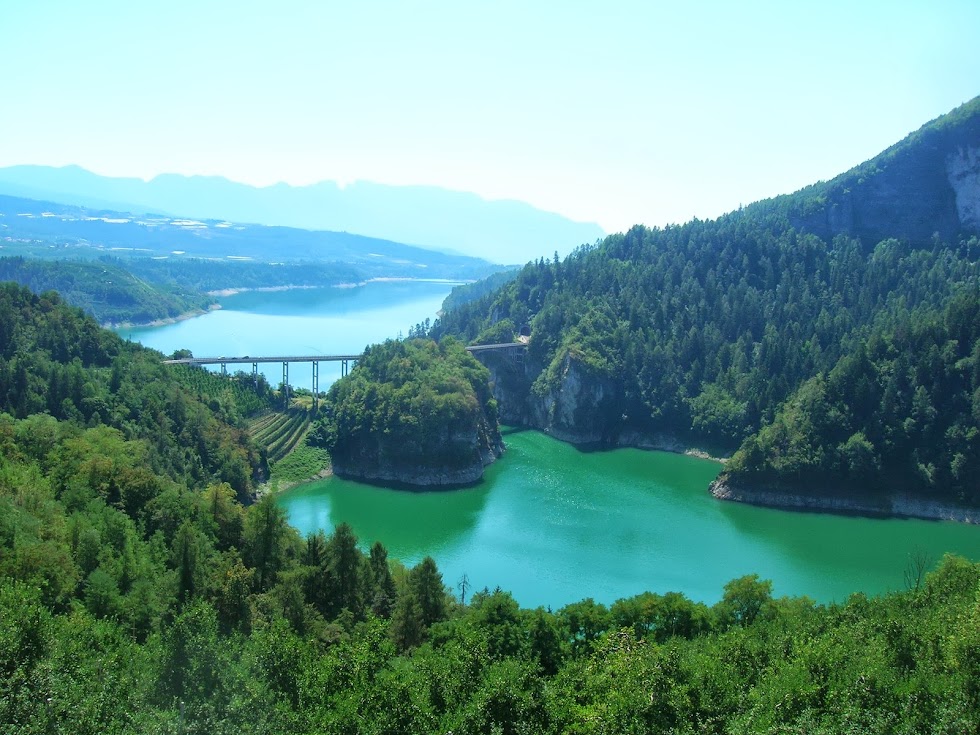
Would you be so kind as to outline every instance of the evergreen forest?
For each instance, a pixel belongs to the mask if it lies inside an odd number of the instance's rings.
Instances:
[[[538,259],[497,290],[447,310],[429,331],[437,339],[449,334],[472,343],[510,341],[523,326],[531,331],[527,363],[520,371],[501,366],[494,372],[504,420],[575,436],[584,432],[606,445],[635,442],[637,437],[664,436],[733,456],[726,480],[817,494],[828,492],[858,495],[897,493],[970,505],[980,503],[977,471],[980,467],[980,242],[974,227],[953,231],[941,216],[927,239],[896,215],[890,236],[874,240],[879,231],[844,221],[839,209],[897,212],[919,206],[912,192],[894,190],[912,172],[942,166],[949,147],[980,140],[980,98],[922,129],[882,155],[831,182],[735,211],[718,219],[657,228],[638,227],[577,250],[563,261]],[[855,191],[873,198],[881,189],[894,195],[886,204],[853,197]],[[573,402],[573,416],[558,413],[563,395]]]
[[[332,385],[324,401],[323,410],[307,438],[307,444],[329,450],[335,472],[356,477],[390,480],[419,485],[463,484],[480,478],[483,466],[493,460],[501,451],[496,401],[489,392],[489,371],[467,352],[459,341],[448,337],[438,344],[428,339],[391,340],[367,348],[354,371]]]
[[[174,319],[187,314],[206,310],[214,300],[198,290],[171,283],[147,282],[125,267],[122,261],[110,258],[99,260],[53,260],[31,259],[16,256],[0,258],[0,281],[12,281],[27,287],[36,294],[55,290],[68,303],[81,308],[102,323],[148,323],[158,320]]]
[[[930,573],[926,559],[908,559],[906,591],[874,599],[858,595],[836,605],[773,597],[770,583],[751,575],[729,582],[710,607],[675,593],[647,593],[605,605],[586,599],[558,609],[522,609],[505,590],[449,589],[431,557],[409,569],[389,558],[383,545],[357,539],[348,525],[300,538],[270,494],[252,502],[252,489],[263,468],[239,427],[243,413],[262,411],[261,394],[231,378],[160,365],[162,355],[124,342],[51,294],[38,296],[10,283],[0,289],[3,412],[0,416],[0,721],[9,733],[360,733],[843,732],[968,732],[980,728],[980,565],[949,556]],[[41,403],[52,383],[61,402]]]

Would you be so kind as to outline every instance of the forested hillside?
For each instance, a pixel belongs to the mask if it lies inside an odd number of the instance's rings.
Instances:
[[[832,482],[856,493],[878,488],[978,503],[980,492],[969,470],[980,462],[976,423],[978,333],[970,317],[980,289],[980,243],[973,220],[959,219],[955,237],[919,240],[896,226],[896,237],[878,241],[840,234],[829,240],[791,225],[788,213],[835,203],[806,190],[785,199],[748,207],[715,220],[661,228],[638,227],[577,251],[562,262],[539,260],[498,291],[445,313],[430,331],[437,338],[450,333],[468,341],[504,340],[526,323],[532,328],[527,361],[522,368],[491,362],[503,420],[544,428],[571,441],[606,444],[625,443],[704,444],[732,451],[752,436],[733,463],[733,472],[811,489]],[[918,151],[918,142],[954,141],[949,155],[973,155],[958,147],[965,139],[980,150],[978,99],[859,169],[870,178],[899,159],[943,160],[943,151]],[[791,419],[801,401],[810,407],[808,421]],[[847,421],[838,421],[831,406],[848,404]],[[846,386],[845,392],[822,394],[822,386]],[[897,196],[888,205],[898,212],[906,200]]]
[[[449,337],[438,344],[428,339],[392,340],[368,348],[353,371],[332,385],[323,404],[322,417],[315,422],[307,441],[330,451],[334,471],[340,475],[373,481],[390,481],[419,486],[463,485],[477,481],[483,474],[484,466],[494,461],[502,452],[495,399],[490,395],[488,370],[468,354],[461,343]]]
[[[243,416],[268,406],[268,386],[160,364],[160,354],[126,343],[56,297],[5,284],[0,291],[0,721],[10,733],[253,733],[636,732],[721,733],[765,731],[970,732],[980,727],[979,566],[949,557],[927,578],[924,559],[909,559],[906,592],[873,600],[859,595],[829,608],[803,599],[773,599],[770,584],[751,575],[730,582],[710,607],[675,593],[645,593],[607,606],[587,599],[556,611],[523,609],[501,590],[452,595],[431,557],[406,570],[377,542],[366,552],[348,525],[300,538],[272,496],[241,505],[261,464],[241,430]],[[384,345],[375,356],[392,369],[411,372],[411,350],[455,353],[473,380],[487,378],[456,342],[424,343]],[[966,301],[950,313],[950,328],[973,316]],[[459,378],[447,367],[428,373],[451,386]]]
[[[80,307],[103,324],[129,322],[139,324],[174,318],[208,308],[215,300],[198,291],[171,284],[165,285],[147,283],[126,270],[120,262],[109,259],[100,261],[80,260],[33,260],[20,257],[0,258],[0,281],[14,281],[39,294],[53,289],[69,304]]]
[[[202,391],[198,371],[176,371],[161,364],[161,354],[124,341],[75,308],[69,307],[53,292],[38,296],[13,283],[0,284],[0,411],[27,422],[24,429],[42,449],[63,438],[94,445],[126,443],[137,492],[155,494],[166,487],[148,479],[150,472],[192,486],[221,481],[229,483],[241,499],[251,494],[253,478],[264,472],[262,460],[245,438],[241,413],[230,382]],[[112,486],[114,497],[127,492],[124,488]],[[141,496],[132,502],[141,505],[151,498]],[[93,468],[92,472],[109,472],[110,466]]]

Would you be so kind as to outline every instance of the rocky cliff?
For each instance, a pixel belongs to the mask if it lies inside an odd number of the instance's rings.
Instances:
[[[718,499],[784,509],[872,516],[918,518],[933,520],[947,520],[980,525],[980,510],[924,498],[902,494],[860,497],[829,491],[822,494],[805,494],[791,488],[759,487],[733,484],[727,476],[723,475],[709,486],[709,492]]]
[[[624,424],[620,415],[612,416],[608,407],[621,404],[621,388],[610,378],[593,376],[585,365],[568,355],[561,361],[557,382],[543,391],[533,389],[534,381],[544,370],[532,361],[516,360],[506,353],[484,352],[478,354],[481,362],[489,369],[491,390],[498,404],[501,423],[540,430],[563,441],[582,446],[624,446],[686,454],[723,461],[724,451],[697,448],[676,433],[641,431]]]
[[[501,456],[504,447],[496,426],[491,427],[486,421],[465,429],[447,430],[443,436],[399,442],[396,452],[382,434],[376,440],[360,443],[354,451],[339,459],[333,460],[333,473],[339,476],[371,483],[392,484],[424,489],[459,487],[474,484],[482,478],[484,469]],[[426,457],[426,447],[434,442],[448,450],[447,454],[457,458],[452,460],[432,458],[422,461],[416,458]]]
[[[610,399],[616,390],[611,381],[591,375],[586,367],[567,354],[561,361],[556,381],[548,386],[533,383],[542,372],[541,366],[529,361],[525,362],[505,353],[486,352],[478,353],[480,361],[490,370],[490,386],[500,408],[500,420],[505,424],[525,426],[541,430],[561,440],[576,444],[615,443],[616,437],[609,434],[608,427],[604,427],[594,420],[601,406]]]
[[[869,249],[885,238],[895,238],[915,244],[926,244],[937,234],[943,241],[953,241],[959,236],[980,235],[980,97],[922,128],[874,158],[829,181],[816,184],[792,195],[752,205],[764,210],[773,206],[786,206],[789,223],[799,230],[813,233],[828,240],[838,235],[860,238]]]
[[[369,347],[353,371],[330,387],[321,415],[311,429],[308,442],[326,448],[331,454],[334,474],[353,479],[423,488],[461,486],[480,480],[484,469],[504,451],[498,427],[497,403],[489,391],[489,372],[464,350],[462,343],[448,338],[437,344],[431,340],[415,339],[403,341],[392,340]]]

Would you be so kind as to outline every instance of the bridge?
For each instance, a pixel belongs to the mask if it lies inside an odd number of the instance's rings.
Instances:
[[[295,355],[254,357],[250,356],[236,357],[193,357],[163,360],[164,365],[189,365],[193,366],[220,365],[221,375],[227,375],[227,365],[251,364],[253,379],[258,382],[258,365],[268,363],[281,363],[283,370],[282,382],[288,406],[289,380],[289,363],[312,363],[312,382],[313,410],[317,410],[319,387],[319,362],[341,362],[341,377],[347,375],[350,370],[364,354],[346,355]],[[527,347],[527,340],[517,342],[470,346],[465,348],[470,354],[493,350],[523,349]]]

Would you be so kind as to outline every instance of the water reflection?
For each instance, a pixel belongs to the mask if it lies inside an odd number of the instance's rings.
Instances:
[[[336,480],[283,495],[292,522],[306,532],[348,521],[365,545],[380,538],[396,557],[410,564],[431,553],[451,586],[465,572],[475,588],[501,586],[526,606],[547,605],[557,607],[589,596],[606,603],[647,590],[659,592],[677,591],[710,604],[720,599],[725,582],[749,573],[773,580],[776,595],[807,595],[821,602],[843,600],[856,591],[876,594],[901,588],[909,551],[921,547],[936,560],[947,550],[980,559],[980,527],[944,523],[875,519],[784,511],[716,501],[705,490],[720,468],[718,463],[665,453],[625,449],[584,453],[538,432],[507,432],[508,449],[502,460],[489,468],[483,484],[470,490],[423,494],[383,489]]]
[[[486,506],[490,485],[485,482],[475,487],[449,491],[417,492],[382,488],[333,477],[296,488],[279,496],[279,504],[287,510],[291,522],[304,535],[322,528],[328,532],[342,521],[351,524],[363,547],[367,548],[376,540],[381,540],[392,556],[407,564],[414,564],[427,554],[437,556],[457,544],[460,539],[470,537]]]

